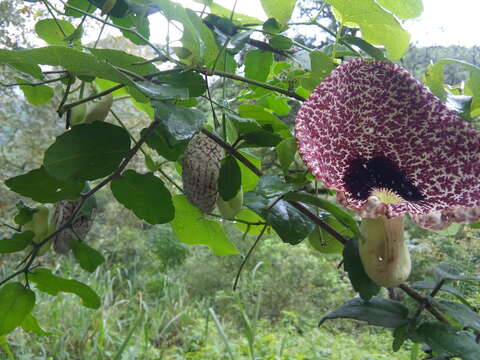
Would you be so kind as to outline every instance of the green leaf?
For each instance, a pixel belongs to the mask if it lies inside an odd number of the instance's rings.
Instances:
[[[34,333],[40,336],[47,336],[51,334],[47,332],[42,329],[38,323],[38,320],[31,314],[27,314],[23,320],[21,324],[21,326],[25,331],[29,331]]]
[[[258,131],[262,130],[262,128],[258,122],[256,120],[239,116],[237,114],[230,112],[224,112],[225,115],[230,119],[231,119],[237,130],[240,136],[241,135],[247,133]]]
[[[107,6],[107,2],[111,2],[114,0],[88,0],[90,3],[96,6],[104,12],[113,17],[121,18],[126,15],[126,11],[127,12],[129,8],[125,0],[115,0],[113,8],[110,7],[112,6]]]
[[[247,133],[242,135],[243,142],[241,143],[240,147],[244,148],[247,147],[272,147],[276,146],[281,142],[282,138],[278,135],[270,131],[261,129],[257,131]]]
[[[0,335],[4,335],[9,333],[22,323],[27,315],[31,312],[35,304],[35,293],[18,282],[14,282],[5,284],[0,290],[0,302],[1,306],[0,317]]]
[[[194,0],[195,2],[207,5],[210,9],[212,14],[216,14],[225,18],[230,18],[232,11],[231,9],[224,7],[215,2],[211,0]],[[259,23],[262,21],[257,18],[240,13],[235,11],[233,15],[233,22],[237,24]]]
[[[173,104],[160,102],[153,102],[152,105],[155,110],[155,119],[159,121],[161,127],[166,135],[169,145],[174,146],[181,142],[182,143],[186,142],[197,132],[201,129],[206,121],[206,118],[204,112],[194,109],[177,106]]]
[[[242,180],[242,187],[244,192],[251,191],[255,189],[257,184],[260,178],[255,174],[248,168],[242,163],[240,163],[241,176]],[[251,154],[247,153],[243,151],[240,151],[241,156],[242,155],[251,163],[256,167],[259,168],[261,167],[261,160],[257,157]]]
[[[405,0],[401,1],[395,0],[376,0],[381,6],[391,12],[395,15],[401,19],[409,19],[419,17],[423,11],[423,7],[422,0]]]
[[[23,196],[28,197],[40,203],[55,203],[62,200],[74,200],[78,198],[84,186],[84,182],[67,182],[58,180],[49,175],[44,166],[41,166],[40,168],[32,170],[28,173],[5,180],[5,185],[15,192]]]
[[[314,227],[313,222],[287,202],[282,200],[272,199],[267,199],[255,192],[251,191],[244,195],[244,204],[263,218],[277,233],[283,242],[289,243],[293,245],[297,244],[307,237],[313,231]]]
[[[69,240],[69,245],[73,252],[75,258],[82,268],[87,271],[92,273],[96,270],[98,266],[99,266],[106,261],[102,254],[97,251],[86,244],[74,238]]]
[[[260,82],[265,82],[267,79],[270,72],[270,68],[273,62],[273,53],[266,51],[257,49],[248,51],[245,55],[244,61],[245,65],[245,77],[249,79],[256,80]],[[248,85],[252,88],[256,88],[256,85]]]
[[[283,116],[288,115],[291,109],[290,105],[288,103],[288,99],[284,97],[276,96],[272,95],[267,98],[268,106],[271,110],[278,115]]]
[[[460,303],[444,300],[440,300],[430,299],[434,306],[444,314],[453,319],[463,328],[469,328],[480,332],[480,315],[473,311],[470,307]]]
[[[425,85],[427,85],[432,93],[438,97],[442,102],[445,102],[447,97],[447,93],[445,89],[443,83],[444,81],[443,66],[435,64],[428,65],[425,71],[425,75],[424,79]]]
[[[279,134],[286,137],[290,135],[290,127],[281,120],[270,112],[259,106],[255,105],[242,104],[238,106],[239,116],[245,118],[250,118],[256,120],[259,124],[264,125],[270,125],[275,132],[279,132]]]
[[[18,211],[17,215],[15,215],[14,220],[15,223],[19,225],[23,225],[33,219],[33,215],[39,210],[25,205],[22,201],[19,201],[16,205],[16,207]]]
[[[276,152],[278,160],[281,166],[283,171],[286,173],[289,167],[294,160],[297,149],[296,139],[293,137],[282,140],[276,147]]]
[[[76,125],[70,130],[57,137],[56,141],[46,150],[44,158],[44,165],[49,174],[58,180],[68,182],[92,180],[104,177],[112,173],[118,166],[130,149],[130,137],[127,131],[121,127],[113,125],[109,123],[96,121],[90,124],[84,124]]]
[[[150,36],[150,23],[148,17],[141,14],[137,14],[131,13],[124,17],[120,18],[112,17],[112,23],[116,25],[121,26],[128,29],[134,30],[141,35],[142,35],[143,39],[133,32],[127,30],[121,29],[122,35],[137,45],[148,45],[145,39],[148,40]]]
[[[136,83],[136,86],[144,95],[153,100],[167,100],[174,99],[172,100],[181,99],[185,99],[189,97],[188,89],[176,87],[169,84],[158,84],[148,81],[140,81]]]
[[[66,70],[80,76],[90,76],[104,78],[119,83],[127,85],[134,85],[130,78],[123,74],[113,66],[105,61],[98,60],[95,56],[70,48],[63,46],[49,46],[28,50],[10,50],[0,49],[0,63],[6,63],[15,66],[19,64],[31,65],[34,64],[39,64],[63,67]]]
[[[289,28],[285,25],[281,24],[274,18],[269,18],[269,19],[263,23],[262,29],[268,33],[277,34],[285,31]]]
[[[269,40],[269,45],[274,48],[280,50],[286,50],[290,49],[293,45],[293,41],[288,37],[280,35],[273,35]]]
[[[270,18],[274,18],[282,24],[284,24],[288,22],[292,14],[294,7],[295,9],[296,0],[284,0],[280,2],[276,0],[261,0],[261,4],[266,14]]]
[[[151,173],[143,174],[139,174],[132,170],[126,170],[121,177],[114,179],[111,183],[111,189],[114,196],[121,204],[134,212],[136,216],[146,221],[151,224],[163,224],[169,222],[174,218],[175,214],[170,193],[167,189],[162,181]]]
[[[251,210],[247,208],[243,208],[235,215],[235,219],[247,221],[253,223],[258,223],[264,221],[262,217],[261,217]],[[259,235],[262,230],[264,226],[262,225],[251,225],[240,222],[236,222],[235,225],[238,228],[244,233],[248,227],[249,232],[248,233],[252,235]]]
[[[44,19],[37,22],[35,26],[35,31],[39,37],[50,45],[65,45],[66,43],[65,38],[73,34],[76,28],[70,23],[64,20],[58,19]]]
[[[464,304],[470,307],[472,307],[471,306],[462,294],[461,292],[456,289],[452,287],[447,285],[443,285],[440,289],[440,291],[444,291],[449,293],[454,296],[460,301]],[[437,287],[437,283],[430,281],[419,281],[412,283],[411,286],[416,289],[427,290],[432,290]]]
[[[394,339],[392,345],[392,350],[395,352],[399,351],[402,346],[404,343],[407,337],[408,325],[404,325],[395,329],[393,333]]]
[[[344,245],[328,232],[321,227],[317,225],[315,229],[309,237],[309,241],[312,246],[321,253],[327,253],[325,254],[335,253],[342,254]],[[319,215],[322,220],[346,239],[350,239],[354,234],[333,216],[329,214],[324,214]]]
[[[218,222],[207,220],[198,208],[188,202],[185,196],[181,195],[177,195],[173,197],[173,201],[175,208],[175,218],[171,223],[172,228],[179,240],[187,244],[192,245],[197,244],[206,245],[217,255],[229,255],[239,253],[234,245],[230,242],[222,228]]]
[[[197,97],[202,95],[207,90],[205,80],[202,76],[195,72],[191,71],[185,71],[179,70],[177,71],[170,71],[162,73],[159,75],[154,77],[153,79],[160,82],[169,84],[175,87],[187,88],[189,93],[189,97]]]
[[[227,201],[234,198],[237,194],[240,189],[241,185],[241,171],[239,166],[236,160],[233,156],[229,155],[222,160],[219,175],[218,182],[218,186],[219,194],[223,200]]]
[[[453,59],[441,59],[434,64],[428,66],[425,75],[425,84],[429,87],[433,94],[440,98],[441,102],[446,102],[448,94],[443,85],[444,79],[444,66],[450,64],[460,66],[466,70],[470,72],[470,77],[480,77],[480,67],[477,66],[464,61]]]
[[[449,108],[453,110],[462,118],[467,121],[471,121],[471,108],[473,97],[465,95],[454,95],[449,93],[447,96],[446,104]]]
[[[310,61],[310,67],[313,78],[320,80],[328,76],[333,69],[334,68],[334,64],[331,57],[324,52],[316,50],[309,53]]]
[[[445,356],[458,356],[465,360],[478,360],[480,357],[480,345],[475,342],[475,338],[469,333],[458,329],[458,328],[451,325],[437,322],[438,323],[423,323],[417,329],[408,335],[413,341],[427,344],[436,352],[440,353]]]
[[[67,42],[71,43],[75,42],[80,43],[84,32],[84,29],[82,24],[81,24],[77,27],[76,27],[74,32],[66,37],[65,38],[64,40]]]
[[[360,258],[358,244],[355,239],[351,239],[344,247],[343,256],[344,268],[347,272],[352,285],[355,291],[357,291],[362,299],[366,301],[370,300],[374,296],[379,293],[380,287],[372,281],[366,273]]]
[[[8,64],[11,66],[21,73],[29,75],[36,79],[42,80],[44,79],[44,75],[41,68],[37,65],[35,64],[15,63],[16,64],[10,63],[12,64]]]
[[[54,94],[54,90],[50,87],[45,85],[20,85],[20,88],[24,94],[24,95],[29,103],[34,106],[44,105],[50,102]],[[17,82],[22,84],[29,83],[29,82],[21,78],[16,78]]]
[[[0,240],[0,254],[8,253],[12,253],[20,251],[24,249],[29,245],[32,244],[33,239],[36,234],[32,231],[26,231],[19,233],[15,233],[11,238],[7,239]]]
[[[157,127],[154,131],[150,133],[146,140],[147,145],[154,150],[160,155],[166,159],[172,161],[176,161],[179,157],[184,151],[187,143],[178,143],[174,146],[172,146],[168,143],[166,135],[164,129]],[[147,128],[141,129],[141,136],[143,136],[147,130]]]
[[[366,41],[361,38],[350,35],[343,35],[342,40],[348,43],[348,44],[356,46],[362,50],[368,55],[374,59],[382,61],[388,61],[383,52],[383,51],[378,48],[375,47]]]
[[[460,281],[464,280],[468,281],[470,280],[479,281],[480,277],[476,276],[466,276],[461,274],[459,270],[450,265],[446,264],[439,264],[438,266],[434,268],[433,272],[438,281],[443,280],[456,280]]]
[[[389,12],[380,7],[375,0],[360,0],[356,1],[346,0],[326,0],[326,2],[331,4],[335,9],[340,17],[339,21],[345,24],[357,24],[360,28],[363,38],[368,42],[375,45],[385,45],[388,57],[395,62],[401,58],[408,48],[410,40],[410,34],[402,28],[400,24],[394,16]]]
[[[262,176],[259,181],[256,188],[255,192],[260,195],[266,198],[270,198],[282,196],[287,193],[295,189],[295,187],[291,184],[287,184],[280,176],[267,174]]]
[[[36,287],[41,291],[49,294],[55,296],[60,292],[71,293],[75,294],[81,298],[83,306],[94,309],[98,309],[101,304],[100,299],[96,293],[91,288],[85,284],[75,280],[69,280],[53,275],[49,269],[39,268],[33,271],[29,276],[29,280],[36,284]]]
[[[84,14],[76,10],[71,9],[69,6],[82,10],[86,12],[91,13],[95,10],[95,7],[90,4],[87,0],[68,0],[65,7],[65,13],[67,16],[71,16],[77,18],[84,16]]]
[[[341,208],[335,204],[327,200],[319,198],[310,194],[301,192],[297,192],[291,193],[285,195],[284,199],[289,200],[293,200],[318,207],[326,211],[332,215],[342,224],[346,227],[349,228],[352,233],[356,235],[360,235],[360,231],[356,220],[346,211]]]
[[[155,0],[150,3],[156,4],[167,19],[180,22],[183,26],[183,35],[181,40],[183,47],[188,50],[191,55],[186,60],[187,63],[194,64],[207,64],[215,60],[218,50],[213,34],[207,26],[203,23],[201,18],[196,13],[189,9],[185,9],[180,5],[169,0]]]
[[[89,52],[93,55],[99,60],[104,61],[112,65],[134,73],[143,76],[157,72],[159,71],[153,64],[144,62],[148,61],[145,58],[129,54],[123,51],[112,49],[102,49],[88,48]]]
[[[373,326],[379,326],[387,328],[396,328],[407,324],[408,320],[408,309],[399,302],[374,296],[371,300],[367,301],[359,298],[355,298],[347,301],[340,307],[322,318],[319,325],[323,324],[323,322],[329,319],[345,318],[364,321]]]

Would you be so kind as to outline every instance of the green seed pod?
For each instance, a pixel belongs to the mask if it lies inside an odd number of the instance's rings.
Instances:
[[[183,186],[187,199],[205,213],[211,212],[215,206],[218,193],[218,181],[220,166],[220,162],[223,157],[223,148],[202,133],[197,133],[190,141],[185,151],[182,167],[182,174]]]
[[[232,218],[241,210],[243,203],[243,190],[241,187],[235,196],[235,197],[227,201],[223,200],[220,196],[217,199],[217,206],[219,210],[221,215],[226,218]]]
[[[113,102],[113,95],[109,94],[101,98],[101,100],[94,103],[89,104],[86,117],[84,121],[86,123],[90,123],[94,121],[104,121],[108,114],[112,106]]]

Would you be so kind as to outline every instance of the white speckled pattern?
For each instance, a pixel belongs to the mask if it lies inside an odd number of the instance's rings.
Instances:
[[[339,191],[338,196],[342,204],[360,212],[365,206],[367,201],[356,198],[345,187],[344,178],[345,172],[352,160],[362,158],[367,160],[377,156],[384,156],[391,160],[419,190],[424,198],[419,201],[406,201],[395,204],[385,204],[383,213],[389,217],[410,213],[421,226],[432,228],[422,215],[439,212],[443,228],[451,221],[476,221],[480,215],[480,132],[472,125],[460,118],[403,68],[393,63],[355,59],[340,65],[314,91],[297,113],[295,132],[300,154],[312,173],[328,187]]]

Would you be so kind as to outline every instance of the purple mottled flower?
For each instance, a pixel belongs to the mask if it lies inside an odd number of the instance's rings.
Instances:
[[[297,114],[295,129],[299,152],[311,172],[329,188],[337,190],[338,200],[345,206],[356,211],[363,217],[378,217],[384,215],[388,218],[409,214],[421,226],[432,229],[442,229],[452,222],[464,221],[471,222],[480,220],[480,132],[473,126],[460,118],[403,68],[393,63],[355,59],[339,66],[316,88]],[[376,195],[380,190],[395,197],[396,201],[380,201]]]

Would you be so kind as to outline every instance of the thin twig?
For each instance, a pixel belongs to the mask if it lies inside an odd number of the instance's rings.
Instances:
[[[445,279],[442,279],[442,280],[438,282],[433,290],[431,291],[430,296],[432,298],[439,292],[441,288],[444,284],[445,283]],[[423,303],[421,303],[417,309],[413,317],[414,319],[418,317],[425,308],[425,304]]]
[[[277,87],[265,83],[250,79],[234,74],[218,70],[213,71],[208,68],[194,68],[193,70],[203,74],[210,76],[214,75],[254,85],[285,95],[289,97],[294,98],[300,101],[305,101],[306,99],[299,95],[294,92]]]
[[[8,87],[19,86],[29,86],[33,87],[42,85],[55,82],[60,81],[69,77],[66,75],[53,79],[51,79],[40,82],[34,83],[18,83],[6,84],[0,83],[0,86]]]
[[[59,109],[58,108],[57,113],[61,116],[67,111],[72,108],[83,103],[85,103],[104,96],[124,87],[126,85],[122,84],[118,84],[118,85],[112,87],[106,90],[92,95],[76,101],[66,104],[60,104]]]
[[[233,291],[235,291],[237,287],[238,283],[242,270],[244,267],[249,257],[261,239],[264,233],[267,228],[267,224],[266,223],[257,237],[254,243],[249,250],[239,267],[234,283],[233,287]]]

